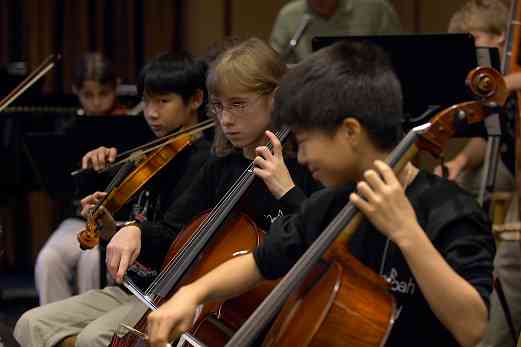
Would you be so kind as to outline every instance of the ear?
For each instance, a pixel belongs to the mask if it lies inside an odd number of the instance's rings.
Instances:
[[[204,97],[204,94],[202,90],[201,89],[197,89],[197,91],[192,95],[191,100],[191,107],[194,111],[198,109],[202,105]]]
[[[342,122],[338,130],[339,132],[338,134],[341,136],[349,143],[354,147],[358,146],[361,140],[362,131],[362,127],[360,123],[356,118],[350,117],[346,117]]]
[[[72,85],[72,90],[73,94],[78,95],[79,93],[79,92],[78,88],[74,85]]]

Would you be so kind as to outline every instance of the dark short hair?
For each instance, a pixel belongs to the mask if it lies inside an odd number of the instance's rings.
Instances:
[[[392,68],[390,60],[382,49],[368,43],[358,43],[343,41],[321,50],[310,56],[288,72],[280,82],[278,91],[275,96],[273,116],[274,125],[306,130],[317,129],[332,134],[346,117],[352,117],[358,120],[367,131],[373,143],[381,149],[392,149],[402,137],[402,95],[400,83]]]
[[[90,52],[82,55],[75,67],[73,77],[73,84],[77,89],[81,89],[85,81],[94,81],[104,86],[108,86],[115,89],[117,82],[117,78],[114,71],[114,68],[110,60],[100,52]]]
[[[172,93],[178,94],[186,104],[194,94],[199,90],[203,91],[204,97],[204,101],[200,108],[200,112],[205,112],[208,95],[206,85],[207,66],[205,62],[194,59],[188,52],[179,52],[177,53],[165,53],[158,56],[146,64],[141,71],[139,75],[137,87],[139,95],[147,94],[152,95],[162,95]]]

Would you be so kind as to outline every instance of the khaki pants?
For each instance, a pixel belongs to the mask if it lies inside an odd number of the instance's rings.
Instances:
[[[106,347],[110,342],[114,333],[123,321],[130,325],[134,325],[142,316],[138,314],[134,315],[134,311],[145,312],[144,305],[133,296],[129,295],[118,287],[113,286],[98,290],[94,290],[60,301],[32,309],[24,313],[16,324],[14,334],[16,339],[22,347],[34,347],[38,346],[47,347],[53,346],[68,336],[77,335],[76,347]],[[131,310],[133,314],[129,317]]]
[[[93,289],[98,289],[100,286],[100,254],[97,248],[84,251],[80,249],[77,239],[78,232],[85,228],[85,221],[77,218],[68,218],[61,223],[51,236],[39,253],[36,261],[35,270],[35,281],[39,296],[40,305],[44,305],[71,297],[76,291],[80,294]],[[71,280],[76,277],[76,284]]]

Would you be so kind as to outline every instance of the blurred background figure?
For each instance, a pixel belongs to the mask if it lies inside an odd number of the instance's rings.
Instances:
[[[100,257],[98,248],[81,252],[77,239],[77,233],[85,227],[85,221],[79,214],[77,202],[70,205],[65,213],[66,217],[52,234],[37,256],[35,267],[35,280],[40,306],[67,298],[76,293],[80,293],[100,287]],[[119,82],[113,70],[111,62],[100,53],[87,53],[80,60],[75,70],[73,90],[77,95],[83,111],[86,116],[114,115],[126,115],[126,110],[117,102],[116,91]]]
[[[367,35],[396,33],[400,32],[400,21],[392,5],[385,0],[298,0],[285,5],[280,11],[274,24],[270,39],[270,43],[274,49],[281,53],[287,62],[297,62],[312,53],[311,38],[318,36]],[[289,48],[291,39],[297,41],[293,50]]]

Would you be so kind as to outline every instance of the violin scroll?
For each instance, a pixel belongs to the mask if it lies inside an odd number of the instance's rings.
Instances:
[[[98,243],[99,245],[99,240],[100,236],[98,230],[94,217],[91,216],[87,219],[86,228],[77,234],[77,239],[79,243],[82,250],[93,249]]]

